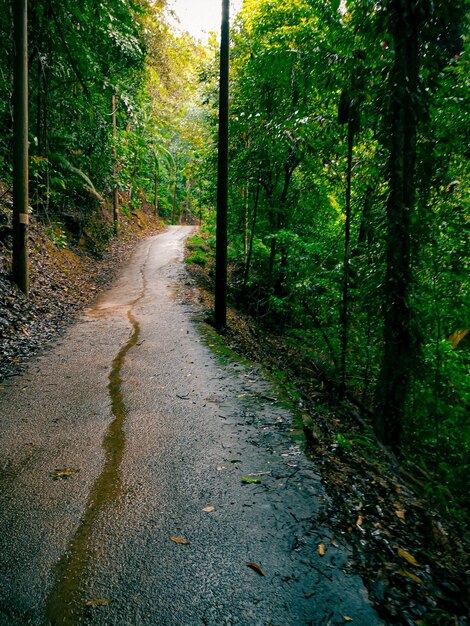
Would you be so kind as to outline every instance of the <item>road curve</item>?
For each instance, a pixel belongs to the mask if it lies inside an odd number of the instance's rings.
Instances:
[[[371,626],[382,623],[369,603],[362,581],[348,568],[349,550],[343,537],[335,537],[324,521],[327,499],[318,472],[289,433],[293,419],[275,398],[275,393],[255,368],[236,363],[223,364],[198,335],[192,306],[179,301],[176,286],[184,279],[183,246],[191,227],[172,227],[140,244],[113,287],[99,298],[53,347],[32,363],[26,373],[0,388],[0,625],[190,626],[194,625],[291,626],[353,623]],[[324,544],[325,554],[319,555],[318,545]]]

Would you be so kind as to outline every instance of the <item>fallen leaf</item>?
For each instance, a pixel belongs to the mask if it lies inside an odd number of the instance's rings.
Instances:
[[[346,622],[352,622],[353,620],[354,619],[349,616],[343,616],[343,618],[345,621]]]
[[[324,556],[326,552],[325,544],[324,543],[320,543],[319,545],[318,543],[318,552],[320,556]]]
[[[190,543],[189,541],[183,538],[177,537],[172,537],[170,538],[174,543],[186,545]]]
[[[411,554],[404,550],[398,547],[397,548],[397,552],[400,557],[404,558],[407,562],[416,567],[420,567],[419,563],[416,560]]]
[[[396,573],[401,576],[406,577],[412,580],[417,583],[421,584],[425,584],[422,579],[421,579],[413,573],[408,571],[408,570],[401,569],[396,572]]]
[[[203,507],[203,512],[211,512],[215,510],[215,507],[213,506],[208,506],[204,508]]]
[[[54,469],[56,470],[50,472],[49,475],[53,480],[64,479],[65,479],[71,476],[75,475],[80,472],[80,469],[70,468],[65,468],[63,469]]]
[[[363,517],[360,515],[359,515],[356,522],[356,525],[361,526],[362,526],[363,522]]]
[[[400,520],[403,524],[406,524],[405,515],[405,511],[403,510],[396,510],[395,513],[396,515]]]
[[[100,598],[96,599],[90,600],[86,602],[85,606],[89,607],[104,606],[108,605],[112,602],[112,598]]]
[[[246,565],[258,573],[259,575],[264,576],[265,576],[265,573],[259,565],[253,562],[247,562]]]
[[[241,476],[241,479],[243,483],[250,484],[259,484],[262,482],[261,479],[257,478],[251,478],[243,476]]]

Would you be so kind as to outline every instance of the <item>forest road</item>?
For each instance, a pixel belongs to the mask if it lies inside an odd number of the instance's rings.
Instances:
[[[349,550],[344,538],[327,527],[327,497],[315,465],[306,458],[291,432],[292,417],[254,366],[222,360],[211,351],[198,331],[194,306],[182,300],[176,286],[185,279],[182,250],[191,227],[172,227],[140,244],[115,284],[46,352],[31,364],[25,374],[6,383],[0,392],[0,625],[192,626],[197,625],[291,626],[350,623],[371,626],[382,623],[369,603],[363,583],[348,567]],[[318,545],[324,544],[325,554],[320,556]],[[243,483],[242,476],[259,482]]]

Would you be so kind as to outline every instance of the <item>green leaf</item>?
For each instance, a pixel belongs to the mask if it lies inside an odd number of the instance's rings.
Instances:
[[[108,605],[112,602],[112,598],[100,598],[96,599],[90,600],[86,602],[85,606],[89,607],[104,606]]]
[[[262,482],[261,479],[257,478],[251,478],[243,476],[241,476],[241,479],[243,483],[250,484],[259,484]]]

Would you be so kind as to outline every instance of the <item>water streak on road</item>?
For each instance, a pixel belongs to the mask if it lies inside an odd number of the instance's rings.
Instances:
[[[113,361],[109,379],[108,389],[111,400],[114,419],[109,427],[103,442],[103,448],[105,452],[105,464],[91,491],[84,516],[65,553],[56,566],[55,582],[47,600],[47,617],[52,626],[77,626],[85,616],[87,608],[86,603],[94,599],[86,596],[85,584],[87,577],[87,569],[93,557],[90,551],[90,540],[94,525],[101,512],[119,497],[122,484],[120,467],[125,447],[124,425],[126,417],[126,410],[121,388],[122,382],[121,370],[126,356],[130,349],[136,345],[140,334],[140,327],[132,312],[132,307],[128,312],[128,317],[133,329],[132,334]]]

